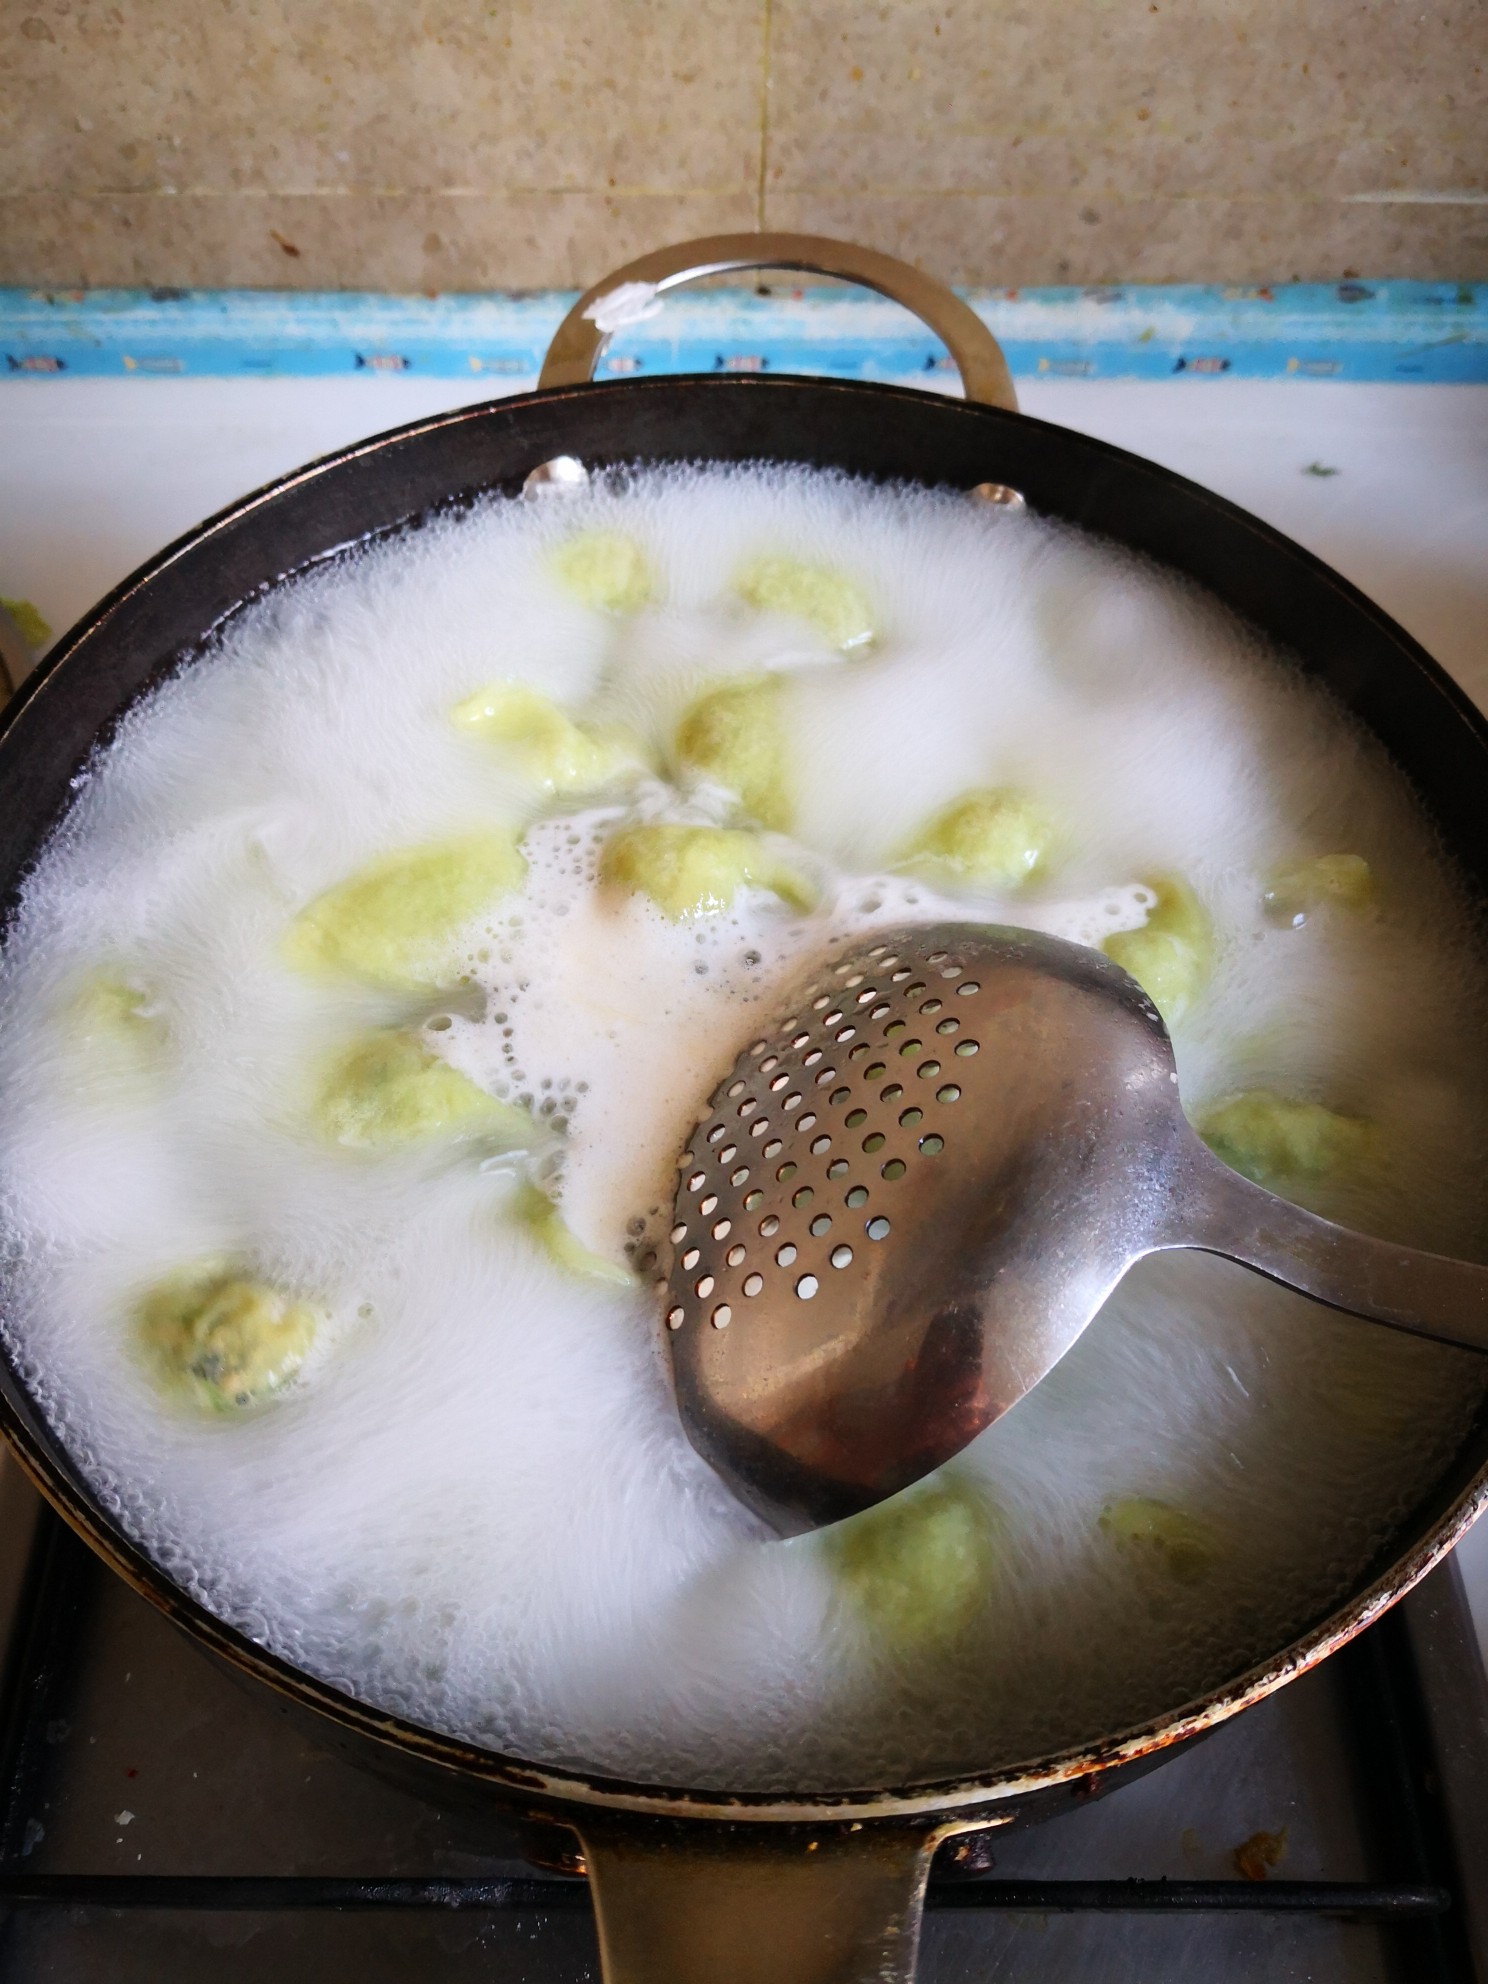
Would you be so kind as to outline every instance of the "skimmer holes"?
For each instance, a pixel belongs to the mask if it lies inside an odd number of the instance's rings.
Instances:
[[[751,1045],[749,1080],[733,1076],[715,1096],[716,1115],[679,1162],[688,1206],[669,1231],[687,1280],[683,1299],[664,1310],[668,1329],[682,1328],[694,1295],[713,1328],[726,1328],[739,1301],[764,1296],[770,1262],[785,1270],[803,1268],[800,1244],[784,1237],[780,1215],[762,1212],[767,1193],[750,1185],[752,1163],[763,1180],[783,1187],[834,1271],[850,1268],[863,1241],[843,1239],[844,1215],[812,1207],[820,1188],[799,1178],[809,1151],[843,1195],[839,1203],[861,1218],[867,1241],[885,1241],[893,1230],[887,1216],[868,1213],[876,1186],[852,1181],[859,1151],[875,1160],[876,1175],[890,1186],[908,1176],[910,1149],[929,1159],[945,1151],[946,1137],[924,1131],[927,1103],[913,1102],[904,1088],[948,1106],[962,1099],[962,1087],[945,1074],[950,1055],[967,1060],[981,1051],[958,1012],[947,1012],[955,997],[975,997],[983,987],[944,951],[920,958],[893,953],[882,943],[857,959],[866,969],[837,966],[829,993],[813,989],[809,1010],[778,1022],[778,1032]],[[853,1135],[847,1156],[832,1156],[833,1135],[813,1134],[829,1103]],[[818,1295],[824,1267],[786,1277],[800,1300]],[[874,1115],[899,1129],[902,1155],[884,1154],[892,1135],[873,1127]],[[699,1242],[705,1234],[717,1243],[722,1265],[708,1269]],[[748,1259],[756,1230],[769,1249],[757,1268]],[[785,1121],[770,1122],[784,1112],[803,1154],[792,1161]],[[722,1208],[718,1196],[725,1178],[737,1197]],[[738,1274],[721,1300],[717,1277]],[[739,1204],[756,1216],[740,1231]]]

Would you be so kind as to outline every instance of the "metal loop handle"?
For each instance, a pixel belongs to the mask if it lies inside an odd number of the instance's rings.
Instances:
[[[853,244],[811,235],[763,232],[698,238],[649,253],[622,267],[585,292],[558,327],[539,377],[539,390],[589,383],[615,327],[601,329],[594,319],[605,301],[626,285],[647,285],[655,295],[708,276],[761,268],[798,270],[848,280],[870,288],[911,310],[946,346],[958,370],[967,399],[1016,412],[1017,401],[1007,363],[995,338],[972,309],[945,285],[896,258]]]

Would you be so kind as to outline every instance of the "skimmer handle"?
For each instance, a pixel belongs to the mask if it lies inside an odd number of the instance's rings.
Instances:
[[[967,399],[1016,412],[1017,403],[1009,369],[998,342],[973,310],[945,285],[896,258],[850,243],[804,234],[762,232],[704,237],[653,251],[620,268],[586,291],[558,327],[539,377],[539,390],[589,383],[611,335],[620,326],[605,308],[623,288],[633,287],[637,304],[644,308],[646,288],[654,298],[685,283],[710,276],[754,269],[788,269],[830,276],[868,287],[909,309],[943,341],[957,367]]]
[[[1195,1138],[1184,1178],[1174,1195],[1172,1237],[1165,1243],[1219,1253],[1330,1306],[1431,1340],[1488,1352],[1488,1267],[1446,1257],[1353,1232],[1283,1200],[1232,1170]]]

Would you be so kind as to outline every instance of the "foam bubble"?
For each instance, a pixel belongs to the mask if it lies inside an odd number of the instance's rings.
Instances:
[[[795,472],[657,471],[549,505],[493,502],[317,572],[240,616],[213,655],[135,709],[29,884],[0,967],[0,1215],[6,1239],[6,1342],[102,1501],[186,1589],[259,1640],[364,1699],[501,1749],[646,1778],[730,1786],[820,1788],[992,1765],[1100,1736],[1223,1679],[1340,1596],[1426,1490],[1480,1402],[1475,1360],[1332,1316],[1219,1262],[1195,1256],[1144,1263],[1053,1375],[954,1465],[997,1510],[997,1586],[963,1638],[934,1648],[885,1642],[843,1599],[819,1539],[768,1540],[685,1443],[665,1385],[650,1295],[564,1274],[515,1211],[522,1170],[540,1179],[585,1247],[618,1264],[667,1204],[676,1154],[711,1083],[794,976],[866,928],[952,916],[1025,924],[1089,944],[1145,921],[1155,876],[1182,874],[1215,921],[1214,975],[1174,1035],[1187,1102],[1270,1085],[1376,1120],[1386,1158],[1368,1178],[1337,1183],[1330,1211],[1421,1245],[1479,1250],[1488,1095],[1480,946],[1410,795],[1346,719],[1209,602],[1105,545],[947,497]],[[694,923],[598,886],[601,845],[622,818],[724,822],[728,795],[666,778],[677,716],[710,681],[779,672],[798,804],[789,861],[819,892],[807,914],[761,892]],[[278,952],[288,920],[320,891],[394,848],[498,824],[525,831],[528,881],[467,930],[453,989],[420,1000],[292,972]],[[238,1419],[199,1418],[162,1399],[131,1348],[131,1292],[184,1260],[227,1253],[325,1301],[331,1319],[301,1380],[269,1408]],[[308,1126],[317,1068],[351,1034],[414,1026],[433,1051],[535,1120],[530,1150],[327,1148]],[[585,720],[627,724],[656,772],[637,787],[560,805],[447,713],[499,679],[527,681]],[[917,827],[966,790],[1027,790],[1061,823],[1050,875],[1020,890],[961,888],[900,865]],[[741,604],[733,575],[779,549],[842,570],[874,603],[876,644],[844,659],[807,629]],[[1172,1502],[1218,1539],[1216,1568],[1195,1586],[1163,1586],[1114,1546],[1100,1512],[1122,1496]],[[652,604],[618,618],[567,597],[549,555],[578,526],[631,532],[656,578]],[[1262,914],[1264,876],[1300,854],[1358,852],[1378,879],[1375,906],[1280,929]],[[97,1058],[70,1017],[78,984],[102,967],[141,991],[155,1044],[130,1065]]]

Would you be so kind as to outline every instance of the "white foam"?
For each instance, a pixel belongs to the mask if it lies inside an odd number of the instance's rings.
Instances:
[[[435,1050],[546,1126],[537,1158],[581,1239],[615,1261],[665,1194],[693,1109],[778,987],[806,961],[867,926],[950,914],[1026,923],[1086,942],[1144,919],[1147,875],[1182,872],[1216,918],[1215,981],[1176,1032],[1188,1102],[1274,1085],[1380,1121],[1391,1163],[1334,1208],[1362,1224],[1437,1247],[1481,1248],[1487,1088],[1479,948],[1410,796],[1344,718],[1209,603],[1076,534],[936,496],[802,474],[674,471],[540,505],[497,502],[316,574],[241,617],[215,654],[133,713],[34,877],[0,969],[0,1199],[9,1256],[6,1339],[104,1501],[188,1589],[264,1642],[368,1700],[520,1754],[695,1784],[820,1787],[992,1764],[1101,1734],[1220,1680],[1341,1594],[1433,1478],[1482,1394],[1474,1360],[1338,1319],[1210,1259],[1166,1259],[1136,1272],[1056,1373],[961,1460],[1004,1512],[999,1588],[971,1635],[937,1657],[876,1643],[837,1593],[819,1540],[768,1541],[685,1444],[666,1391],[649,1298],[564,1277],[510,1217],[511,1169],[469,1149],[393,1157],[324,1149],[304,1128],[311,1070],[353,1028],[417,1018]],[[531,680],[575,712],[629,721],[664,755],[680,707],[705,682],[764,667],[785,674],[802,814],[790,856],[822,889],[810,915],[757,895],[699,926],[596,892],[597,850],[623,805],[549,809],[527,832],[528,885],[470,933],[464,992],[438,1011],[289,972],[275,948],[290,916],[321,889],[393,846],[532,814],[532,794],[446,711],[493,677]],[[331,1301],[334,1323],[301,1385],[244,1420],[197,1419],[164,1403],[129,1351],[130,1291],[183,1259],[235,1249]],[[1064,856],[1048,882],[1028,891],[940,893],[893,865],[912,829],[969,785],[1025,786],[1063,819]],[[837,658],[801,627],[739,609],[728,578],[744,558],[784,547],[847,569],[878,603],[883,635],[869,655]],[[62,1016],[76,978],[102,959],[155,986],[174,1048],[154,1083],[91,1067]],[[1130,1493],[1173,1500],[1215,1526],[1226,1548],[1214,1579],[1155,1602],[1098,1528],[1101,1507]],[[543,551],[583,520],[633,530],[662,574],[660,603],[618,623],[574,604],[547,575]],[[1260,916],[1260,877],[1299,852],[1362,852],[1380,877],[1379,907],[1282,931]],[[721,796],[653,783],[623,803],[653,817],[721,818]]]

